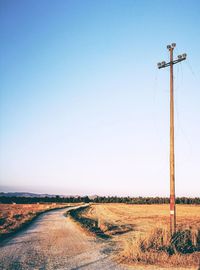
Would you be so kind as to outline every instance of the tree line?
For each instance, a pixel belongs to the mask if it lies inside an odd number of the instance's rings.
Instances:
[[[87,197],[89,196],[80,196],[72,197],[74,196],[66,197],[61,197],[57,195],[58,196],[52,197],[20,197],[14,196],[10,197],[2,196],[0,198],[0,203],[7,204],[15,203],[18,204],[23,204],[44,203],[78,203],[82,202],[87,203],[91,202],[96,203],[117,203],[138,204],[169,204],[169,198],[165,197],[127,197],[107,196],[109,197],[103,196],[99,196],[92,198]],[[193,198],[187,197],[177,197],[176,199],[176,203],[179,204],[200,204],[200,197]]]

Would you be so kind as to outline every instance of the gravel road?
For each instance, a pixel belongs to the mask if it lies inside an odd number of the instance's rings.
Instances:
[[[63,214],[68,210],[64,209],[53,211],[43,214],[31,224],[28,228],[3,242],[0,245],[0,269],[10,270],[35,269],[41,270],[48,269],[69,269],[74,270],[78,269],[85,270],[109,270],[107,269],[120,270],[125,269],[124,267],[117,265],[111,259],[111,254],[114,248],[111,242],[99,240],[92,236],[86,235],[78,225],[68,217],[66,218]]]

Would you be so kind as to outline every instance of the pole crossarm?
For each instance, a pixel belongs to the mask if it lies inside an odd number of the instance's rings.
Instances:
[[[166,63],[162,65],[162,62],[160,67],[159,65],[158,67],[159,69],[167,67],[171,65],[172,64],[173,65],[185,60],[186,60],[186,57],[182,57],[182,58],[174,60],[174,61]]]

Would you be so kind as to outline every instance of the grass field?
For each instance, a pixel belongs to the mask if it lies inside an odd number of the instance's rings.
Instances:
[[[164,251],[164,245],[170,244],[169,223],[169,205],[139,205],[117,204],[95,204],[90,206],[88,210],[83,213],[85,217],[96,220],[98,222],[98,226],[106,234],[112,236],[112,241],[116,242],[119,247],[119,251],[117,255],[118,259],[126,263],[140,263],[166,265],[170,267],[179,266],[197,269],[200,257],[200,252],[189,252],[189,254],[180,254],[176,251],[175,254],[170,255]],[[181,234],[181,238],[184,246],[190,237],[198,249],[200,244],[200,205],[177,205],[177,230],[183,231],[186,230],[186,234]]]
[[[52,203],[54,204],[49,204],[45,203],[47,204],[0,204],[0,237],[15,231],[21,227],[21,226],[30,221],[38,215],[39,213],[47,211],[52,209],[59,208],[63,207],[68,205],[69,204],[62,205],[64,204],[58,204]]]

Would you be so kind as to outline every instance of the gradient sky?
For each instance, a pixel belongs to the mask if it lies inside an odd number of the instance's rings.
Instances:
[[[82,194],[145,196],[169,196],[169,68],[157,70],[157,62],[163,60],[168,61],[169,57],[166,45],[172,42],[178,43],[174,54],[187,53],[189,59],[174,66],[175,86],[175,116],[176,190],[177,196],[199,196],[200,186],[200,64],[200,2],[196,0],[184,1],[172,0],[168,1],[116,0],[44,0],[40,1],[30,0],[0,0],[0,89],[1,93],[0,110],[0,145],[1,149],[0,164],[0,186],[2,191],[22,191],[63,194]]]

